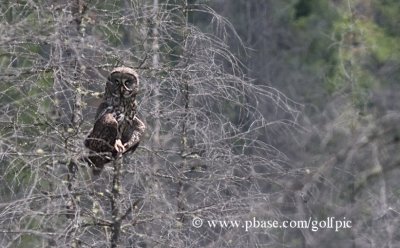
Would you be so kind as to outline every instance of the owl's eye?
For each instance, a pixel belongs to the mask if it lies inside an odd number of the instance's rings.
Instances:
[[[115,83],[117,84],[121,84],[120,83],[118,79],[115,79]]]

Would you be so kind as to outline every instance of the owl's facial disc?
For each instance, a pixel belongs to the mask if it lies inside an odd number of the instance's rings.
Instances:
[[[110,79],[112,95],[121,97],[126,98],[134,97],[136,94],[138,90],[138,83],[137,76],[133,73],[134,74],[128,73],[122,73],[118,71],[114,71],[110,76]]]

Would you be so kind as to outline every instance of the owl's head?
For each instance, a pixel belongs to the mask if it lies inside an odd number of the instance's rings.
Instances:
[[[108,78],[106,88],[106,92],[113,96],[127,98],[131,97],[135,97],[138,92],[139,88],[139,80],[137,72],[131,68],[125,67],[116,67],[110,74]]]

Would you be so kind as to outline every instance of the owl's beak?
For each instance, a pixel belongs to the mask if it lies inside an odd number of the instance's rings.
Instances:
[[[131,97],[133,92],[133,90],[129,88],[123,83],[122,84],[120,88],[121,93],[121,97],[122,96],[125,98]]]

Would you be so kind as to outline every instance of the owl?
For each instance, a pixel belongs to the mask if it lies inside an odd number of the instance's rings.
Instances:
[[[113,70],[107,79],[104,96],[102,101],[97,110],[93,128],[88,136],[85,140],[84,144],[90,151],[87,161],[93,168],[93,173],[96,174],[100,173],[105,164],[126,153],[135,151],[145,130],[145,124],[136,116],[137,108],[136,96],[139,89],[139,80],[138,75],[135,70],[127,67],[118,67]]]

